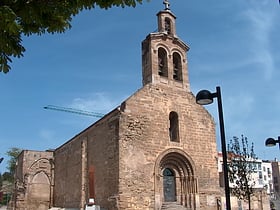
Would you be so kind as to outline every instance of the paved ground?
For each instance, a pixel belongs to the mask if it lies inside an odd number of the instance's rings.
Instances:
[[[1,205],[0,210],[6,210],[8,208],[6,206],[2,206]]]
[[[280,209],[280,200],[273,200],[273,202],[275,205],[275,209],[278,210]]]
[[[271,201],[274,205],[274,208],[271,208],[271,210],[280,210],[280,200],[276,200],[272,199]]]

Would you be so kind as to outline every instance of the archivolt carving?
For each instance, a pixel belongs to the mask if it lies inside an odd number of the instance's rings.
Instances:
[[[163,202],[170,201],[165,197],[165,193],[170,188],[166,187],[164,180],[165,180],[163,173],[165,169],[169,170],[174,171],[175,179],[175,196],[176,196],[175,200],[182,205],[192,210],[196,209],[196,196],[198,192],[197,186],[197,182],[196,173],[194,162],[191,157],[182,150],[177,148],[170,148],[161,153],[158,157],[156,161],[155,168],[155,209],[159,208]]]

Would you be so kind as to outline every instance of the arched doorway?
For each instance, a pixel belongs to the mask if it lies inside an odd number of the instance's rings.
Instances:
[[[52,181],[53,173],[53,167],[54,167],[52,158],[47,158],[43,157],[36,160],[32,163],[28,171],[25,175],[26,194],[25,199],[26,197],[26,203],[28,210],[45,210],[49,209],[52,205],[52,201],[53,185],[52,187],[53,179]]]
[[[45,172],[41,171],[42,172],[39,172],[33,176],[31,181],[29,184],[28,197],[28,209],[33,210],[45,210],[49,209],[50,197],[50,182],[48,177]]]
[[[160,155],[157,159],[155,167],[155,209],[160,209],[164,202],[176,202],[192,210],[196,209],[196,202],[198,197],[197,186],[197,179],[195,176],[194,162],[192,160],[183,150],[173,148],[167,150]]]
[[[165,168],[163,172],[163,182],[164,200],[166,202],[172,202],[176,201],[176,186],[175,173],[169,168]]]

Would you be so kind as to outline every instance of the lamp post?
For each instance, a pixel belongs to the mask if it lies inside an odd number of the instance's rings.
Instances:
[[[265,144],[265,146],[270,147],[276,146],[277,142],[279,145],[279,150],[280,148],[280,136],[278,136],[278,140],[276,140],[272,138],[270,138],[266,139]]]
[[[231,210],[230,196],[230,192],[228,175],[227,158],[226,143],[225,134],[224,123],[223,114],[222,103],[220,87],[218,86],[216,87],[216,91],[215,93],[211,93],[211,92],[207,90],[200,90],[196,96],[196,102],[201,105],[207,105],[213,103],[213,98],[217,98],[218,106],[219,119],[220,127],[221,144],[222,148],[223,163],[224,179],[225,188],[226,208],[227,210]]]

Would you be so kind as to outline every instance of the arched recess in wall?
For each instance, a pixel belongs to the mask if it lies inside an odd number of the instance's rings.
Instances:
[[[159,155],[156,161],[155,168],[155,208],[161,207],[162,203],[167,202],[176,202],[182,205],[191,209],[194,209],[196,202],[196,197],[198,192],[197,187],[197,181],[194,163],[190,157],[182,150],[176,148],[172,148],[165,151]]]
[[[165,49],[161,47],[159,47],[158,50],[158,73],[159,75],[164,77],[168,77],[168,67],[167,62],[168,64],[167,57],[167,53]]]
[[[40,158],[36,160],[30,165],[29,169],[29,173],[31,173],[35,174],[38,169],[43,168],[45,169],[43,170],[49,171],[51,168],[53,163],[53,159],[51,158]]]
[[[176,80],[181,81],[183,80],[182,75],[182,60],[180,55],[178,54],[180,53],[174,52],[172,58],[173,56],[173,79]]]
[[[179,123],[178,114],[176,112],[172,111],[171,113],[170,111],[169,118],[169,133],[170,141],[179,142]]]
[[[50,181],[47,175],[44,171],[40,171],[34,175],[31,179],[29,185],[28,196],[28,200],[32,201],[36,201],[36,203],[40,203],[41,202],[46,203],[47,206],[50,199]]]
[[[167,17],[164,19],[164,29],[166,33],[170,35],[172,31],[172,28],[171,19]]]

